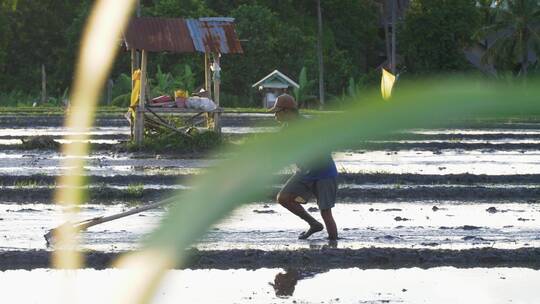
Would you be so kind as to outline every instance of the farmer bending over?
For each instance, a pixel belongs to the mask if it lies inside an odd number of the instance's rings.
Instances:
[[[296,163],[297,170],[287,181],[277,196],[277,202],[296,215],[308,223],[309,229],[299,235],[299,239],[306,239],[314,233],[321,231],[324,228],[322,224],[314,218],[306,211],[302,205],[308,202],[311,197],[315,197],[320,210],[321,215],[325,224],[329,240],[337,240],[338,237],[336,224],[332,215],[332,209],[335,205],[337,186],[337,170],[334,161],[329,153],[313,164],[304,164]],[[273,108],[268,110],[275,113],[276,120],[286,127],[288,123],[296,120],[301,119],[296,103],[293,97],[284,93],[278,97]]]

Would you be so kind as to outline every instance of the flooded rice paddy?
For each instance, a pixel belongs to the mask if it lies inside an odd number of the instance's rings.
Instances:
[[[254,270],[237,269],[233,270],[217,270],[213,269],[195,270],[173,270],[168,273],[152,301],[154,303],[378,303],[473,303],[482,304],[517,303],[538,303],[537,284],[540,280],[540,271],[522,268],[481,268],[459,269],[448,266],[428,269],[408,268],[388,270],[348,268],[319,271],[305,271],[294,269],[265,268]],[[0,273],[0,284],[3,288],[3,297],[18,299],[23,303],[108,303],[117,296],[118,283],[128,278],[129,272],[116,269],[110,269],[98,271],[87,269],[67,272],[58,270],[38,269],[30,271],[7,271]],[[31,294],[20,287],[28,284],[34,286]],[[229,284],[223,283],[234,281],[234,288]],[[67,286],[72,293],[66,293]]]
[[[290,171],[286,168],[260,199],[239,208],[213,227],[189,251],[193,257],[182,269],[170,271],[155,298],[156,303],[393,303],[539,303],[540,296],[534,289],[540,282],[540,142],[540,122],[496,122],[464,125],[451,129],[405,130],[382,140],[365,142],[353,149],[334,152],[333,156],[341,174],[337,205],[333,211],[338,224],[340,238],[337,243],[329,242],[324,231],[303,242],[296,237],[306,228],[303,223],[274,202],[273,198]],[[66,170],[59,165],[66,156],[55,150],[26,150],[18,147],[25,136],[48,135],[63,144],[70,144],[61,138],[73,132],[62,127],[62,117],[0,117],[0,270],[1,299],[19,299],[18,303],[58,303],[64,278],[69,277],[78,302],[100,302],[108,300],[114,282],[126,275],[125,271],[108,267],[119,253],[137,249],[147,233],[157,226],[165,214],[167,206],[93,227],[81,235],[81,249],[87,252],[88,269],[66,272],[48,269],[52,247],[47,249],[43,234],[61,223],[59,207],[52,204],[53,191],[60,186],[55,179]],[[99,118],[96,127],[84,132],[92,144],[100,144],[85,160],[89,195],[79,214],[82,219],[114,214],[167,197],[177,191],[189,191],[191,178],[218,164],[226,156],[206,157],[136,154],[112,148],[128,139],[130,131],[123,118]],[[237,137],[278,130],[268,114],[227,114],[224,119],[224,134]],[[316,205],[312,203],[305,206],[313,216],[320,219]],[[20,292],[28,283],[35,287],[32,293]],[[101,293],[86,288],[90,283]],[[229,281],[239,282],[232,290]]]
[[[339,248],[359,249],[373,247],[456,249],[463,249],[487,247],[505,249],[512,249],[524,247],[540,247],[540,207],[535,204],[505,203],[494,204],[484,203],[464,203],[456,201],[428,201],[400,203],[380,203],[340,201],[332,212],[339,224]],[[325,232],[317,233],[308,241],[297,240],[297,235],[306,228],[302,222],[275,203],[254,203],[238,209],[220,223],[211,228],[207,235],[193,247],[200,250],[257,249],[268,250],[307,249],[328,244]],[[44,232],[61,224],[60,208],[54,205],[5,203],[0,205],[0,224],[1,250],[18,250],[45,249]],[[145,212],[90,228],[82,234],[83,249],[105,251],[123,251],[135,249],[146,234],[156,227],[166,211],[161,209]],[[81,219],[91,218],[102,215],[112,215],[133,207],[126,204],[116,204],[111,206],[99,205],[85,205],[80,212]],[[319,217],[317,210],[312,207],[311,212],[315,217]]]

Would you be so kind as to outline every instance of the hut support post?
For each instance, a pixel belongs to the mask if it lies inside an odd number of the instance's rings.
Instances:
[[[204,89],[208,92],[210,93],[211,91],[211,86],[210,73],[209,66],[210,68],[209,59],[208,53],[205,53],[204,58],[204,63],[205,69],[204,67],[205,79],[205,84]]]
[[[131,49],[131,73],[130,77],[133,77],[133,74],[136,68],[136,51],[135,49]],[[131,83],[132,85],[131,87],[133,91],[134,84],[134,81],[133,78]]]
[[[218,67],[218,71],[214,71],[214,80],[213,78],[214,84],[214,101],[218,108],[219,108],[220,104],[220,76],[221,70],[220,72],[221,67],[220,58],[220,54],[218,53],[214,55],[214,61]],[[219,112],[215,112],[214,115],[214,131],[218,133],[221,133],[220,121],[220,117],[221,113]]]
[[[135,141],[138,146],[141,146],[143,141],[144,135],[144,118],[145,100],[146,100],[145,96],[146,92],[145,91],[146,87],[147,55],[147,51],[142,49],[141,68],[141,86],[140,90],[139,103],[136,111],[135,126]]]

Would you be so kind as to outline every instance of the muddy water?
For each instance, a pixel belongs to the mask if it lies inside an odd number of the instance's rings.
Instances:
[[[156,303],[451,303],[538,303],[540,299],[535,288],[540,282],[540,271],[526,268],[457,269],[448,267],[395,269],[387,268],[448,266],[469,267],[540,267],[540,212],[538,191],[540,168],[540,123],[518,123],[466,128],[419,130],[409,130],[383,142],[369,142],[365,150],[338,151],[333,155],[344,178],[338,203],[334,211],[341,239],[335,244],[328,243],[325,232],[317,233],[308,241],[297,241],[297,235],[306,228],[302,222],[269,199],[241,207],[211,229],[194,246],[197,258],[190,265],[198,270],[170,271],[155,299]],[[36,135],[49,135],[58,140],[71,131],[60,127],[61,119],[54,121],[42,120],[43,127],[35,128],[26,120],[0,131],[0,176],[3,182],[0,188],[0,260],[1,269],[48,267],[48,255],[42,234],[61,223],[59,207],[48,204],[36,204],[31,199],[2,199],[2,194],[21,192],[50,193],[55,186],[53,179],[64,171],[58,164],[65,156],[55,152],[15,150],[5,145],[22,137]],[[101,187],[124,191],[134,183],[145,183],[144,190],[168,191],[187,188],[183,181],[176,185],[176,177],[197,174],[217,164],[220,159],[193,159],[154,157],[108,151],[106,147],[86,158],[86,175],[96,178],[90,188]],[[71,290],[80,302],[111,302],[108,293],[125,274],[120,269],[70,271],[71,288],[59,287],[67,273],[45,269],[0,272],[0,303],[61,303],[60,290]],[[81,249],[97,250],[88,265],[99,268],[108,267],[111,258],[121,251],[136,249],[146,234],[158,225],[167,210],[157,209],[91,228],[81,236]],[[240,136],[276,130],[270,115],[246,115],[224,116],[224,133]],[[130,132],[124,121],[99,121],[99,127],[85,131],[93,143],[104,143],[125,140]],[[91,204],[82,206],[81,219],[113,214],[129,209],[133,201],[109,205]],[[296,282],[292,295],[277,294],[270,284],[277,278]],[[40,179],[46,173],[45,184],[24,184],[24,176]],[[311,269],[285,270],[278,267],[307,267]],[[153,197],[137,198],[138,203],[148,203]],[[320,219],[319,211],[311,209],[311,214]]]
[[[540,151],[494,151],[488,153],[480,150],[462,151],[445,150],[436,152],[403,150],[391,152],[384,151],[348,152],[337,152],[333,154],[339,171],[343,173],[368,173],[459,174],[464,173],[498,175],[523,174],[540,174]],[[133,158],[133,155],[125,153],[94,153],[86,158],[87,163],[85,168],[89,175],[108,175],[143,174],[147,171],[161,171],[171,174],[186,174],[214,165],[217,160],[201,159],[179,159]],[[64,168],[60,167],[60,161],[66,157],[59,153],[30,151],[21,153],[21,151],[5,151],[0,153],[0,175],[50,174],[60,174]]]
[[[540,207],[533,204],[465,204],[453,201],[441,202],[373,203],[361,204],[341,202],[333,211],[339,225],[339,248],[357,249],[371,247],[455,249],[481,248],[485,247],[502,248],[540,247]],[[302,222],[278,205],[260,203],[241,207],[220,223],[211,228],[207,235],[194,246],[200,249],[225,250],[230,249],[251,249],[274,250],[317,248],[328,244],[325,231],[317,234],[307,241],[298,240],[297,236],[306,228]],[[0,228],[1,250],[46,249],[43,233],[60,224],[58,207],[49,205],[25,205],[1,204],[0,209]],[[83,234],[83,248],[104,251],[118,251],[135,249],[142,238],[157,225],[164,214],[165,210],[154,210],[93,227]],[[114,214],[130,208],[122,205],[106,206],[89,205],[82,208],[81,219]],[[312,210],[313,216],[320,218],[317,211]]]
[[[4,128],[0,129],[0,136],[18,136],[22,137],[43,135],[52,136],[80,135],[90,135],[94,136],[105,135],[130,135],[130,127],[98,127],[90,128],[83,132],[79,132],[73,131],[65,127],[53,127],[55,128],[47,127],[36,127],[34,128]]]
[[[152,299],[152,303],[436,303],[440,304],[468,303],[487,304],[510,303],[539,303],[540,295],[536,290],[540,279],[540,271],[523,268],[482,268],[460,269],[449,267],[440,267],[430,269],[406,268],[393,270],[363,269],[353,268],[324,271],[297,269],[262,268],[254,271],[241,269],[233,270],[177,270],[169,271]],[[46,269],[40,269],[31,271],[10,271],[0,272],[1,300],[22,303],[113,303],[118,296],[118,290],[130,289],[120,284],[128,284],[131,273],[124,270],[111,269],[98,271],[92,270],[63,271]],[[30,285],[33,292],[27,292]]]
[[[494,175],[529,174],[535,174],[540,172],[540,151],[493,151],[487,152],[479,150],[460,150],[424,151],[404,150],[391,152],[379,151],[367,151],[363,153],[345,152],[338,152],[334,154],[337,166],[344,172],[396,173],[401,174],[407,173],[424,174],[458,174],[465,173]]]

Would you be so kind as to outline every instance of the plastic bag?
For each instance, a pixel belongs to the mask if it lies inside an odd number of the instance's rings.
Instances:
[[[191,97],[187,99],[186,106],[188,108],[200,110],[205,111],[212,111],[216,109],[217,109],[217,105],[211,100],[209,98],[203,97]]]

